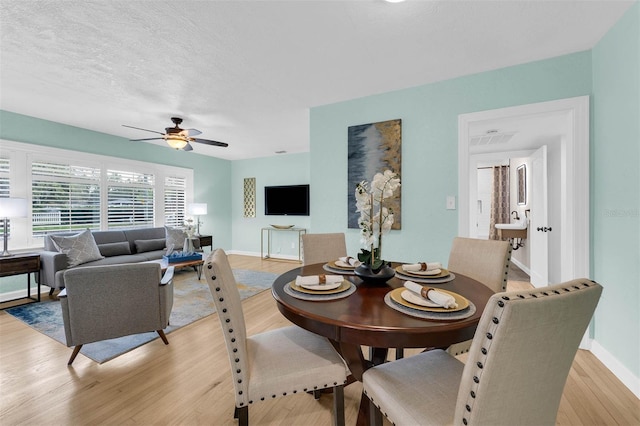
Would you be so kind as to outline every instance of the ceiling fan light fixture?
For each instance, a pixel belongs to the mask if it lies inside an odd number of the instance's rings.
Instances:
[[[181,136],[177,135],[168,135],[165,139],[168,145],[173,148],[176,149],[182,149],[187,145],[188,141]]]

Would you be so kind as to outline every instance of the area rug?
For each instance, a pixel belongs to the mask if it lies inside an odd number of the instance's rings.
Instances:
[[[170,320],[170,325],[164,332],[168,334],[178,329],[210,315],[215,312],[215,306],[204,276],[198,281],[195,272],[189,269],[177,271],[174,278],[174,302]],[[49,300],[7,309],[7,313],[22,321],[34,329],[56,340],[62,344],[66,344],[61,309],[59,301]],[[103,363],[158,338],[158,334],[154,332],[149,332],[86,344],[82,348],[80,353],[99,363]],[[271,287],[278,274],[240,269],[233,270],[242,300],[247,298]]]

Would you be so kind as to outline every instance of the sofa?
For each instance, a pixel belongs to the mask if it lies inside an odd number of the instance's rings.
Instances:
[[[167,250],[167,235],[176,250],[181,250],[185,235],[182,230],[163,227],[102,231],[93,231],[54,233],[46,235],[44,239],[44,251],[40,252],[41,266],[39,277],[40,283],[51,288],[51,294],[56,289],[64,288],[64,271],[70,268],[119,264],[128,264],[162,259]],[[90,233],[97,246],[98,253],[88,258],[96,259],[87,261],[82,260],[77,264],[64,252],[60,250],[60,240],[67,241],[84,233]],[[199,241],[196,237],[193,241],[196,249],[199,249]],[[89,249],[95,250],[94,246]]]

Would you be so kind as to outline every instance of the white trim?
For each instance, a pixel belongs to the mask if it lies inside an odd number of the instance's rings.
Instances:
[[[470,187],[469,128],[475,122],[527,115],[535,115],[566,112],[571,124],[565,143],[565,154],[566,174],[564,182],[565,193],[563,197],[562,239],[567,242],[566,247],[563,246],[561,264],[562,263],[561,282],[580,277],[589,277],[590,272],[589,225],[589,96],[578,97],[458,115],[459,132],[458,149],[458,195],[459,205],[458,236],[469,236],[472,227],[469,201]]]
[[[635,376],[632,372],[621,363],[595,340],[591,340],[591,351],[597,359],[603,363],[605,367],[611,371],[636,397],[640,399],[640,377]]]

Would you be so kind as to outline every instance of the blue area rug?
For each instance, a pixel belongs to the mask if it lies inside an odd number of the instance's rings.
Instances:
[[[168,334],[195,321],[210,315],[215,312],[215,306],[204,276],[198,281],[195,272],[189,269],[184,269],[175,272],[174,283],[174,302],[170,320],[170,325],[164,332]],[[38,303],[34,303],[13,308],[5,309],[7,313],[22,321],[34,329],[66,345],[62,315],[59,301],[48,300]],[[99,363],[103,363],[160,337],[156,332],[149,332],[86,344],[82,348],[80,353]],[[242,300],[270,288],[278,274],[240,269],[233,270]]]

